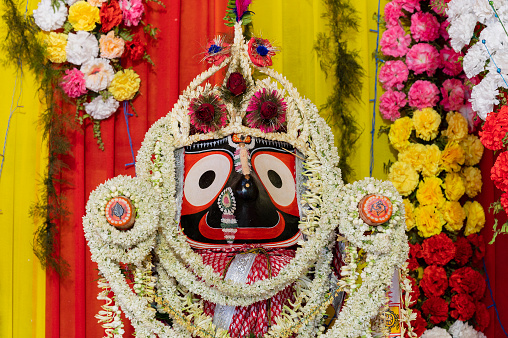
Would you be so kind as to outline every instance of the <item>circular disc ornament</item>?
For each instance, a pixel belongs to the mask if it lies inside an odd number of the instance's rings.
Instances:
[[[392,203],[387,197],[379,195],[370,194],[362,198],[359,203],[359,214],[364,222],[370,225],[379,225],[388,221],[392,214]]]
[[[131,202],[128,198],[121,196],[115,197],[109,200],[105,208],[105,212],[107,220],[109,223],[119,229],[126,230],[130,229],[134,225],[135,219],[135,210]]]

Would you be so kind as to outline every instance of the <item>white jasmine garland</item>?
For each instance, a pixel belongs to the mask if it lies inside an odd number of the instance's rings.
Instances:
[[[55,4],[55,6],[53,6],[52,0],[41,0],[38,5],[37,9],[33,10],[33,15],[36,25],[44,31],[51,31],[56,30],[62,28],[67,18],[68,10],[64,2],[58,0]]]
[[[84,31],[78,31],[75,33],[69,33],[66,48],[67,61],[76,65],[80,65],[85,62],[92,58],[97,58],[99,51],[99,45],[96,37],[88,32]]]
[[[93,117],[94,119],[99,120],[105,119],[109,117],[115,113],[119,106],[119,102],[115,100],[112,96],[105,98],[101,95],[100,95],[88,103],[84,103],[86,113]]]
[[[115,72],[108,59],[98,58],[93,58],[83,63],[80,69],[84,76],[86,82],[85,87],[93,91],[98,92],[106,89],[109,85],[113,79]]]

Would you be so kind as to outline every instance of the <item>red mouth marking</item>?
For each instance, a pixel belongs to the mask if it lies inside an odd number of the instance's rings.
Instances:
[[[284,230],[285,226],[285,220],[278,210],[277,212],[279,217],[277,224],[272,227],[238,227],[235,236],[235,240],[246,240],[250,239],[263,240],[272,239],[276,238],[281,235]],[[212,228],[207,224],[206,219],[208,212],[200,219],[199,225],[199,230],[202,235],[207,238],[213,240],[224,240],[224,233],[221,228]]]

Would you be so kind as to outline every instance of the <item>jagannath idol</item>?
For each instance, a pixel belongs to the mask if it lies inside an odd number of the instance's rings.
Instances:
[[[83,223],[93,260],[97,262],[101,277],[99,298],[108,301],[98,316],[109,336],[121,336],[123,331],[119,313],[123,311],[134,327],[138,337],[366,337],[386,334],[386,326],[379,321],[387,307],[387,293],[394,273],[406,259],[408,250],[402,200],[391,184],[370,178],[344,186],[337,164],[339,160],[330,129],[309,100],[303,98],[286,78],[269,68],[275,49],[267,40],[259,38],[244,41],[240,19],[234,27],[234,41],[228,43],[221,37],[210,42],[206,57],[212,66],[191,82],[169,114],[156,122],[149,130],[137,156],[137,177],[118,176],[104,183],[91,193]],[[222,86],[212,86],[206,81],[223,68],[227,68]],[[325,331],[324,314],[329,306],[335,306],[337,317]],[[253,80],[254,69],[266,75],[265,79]],[[114,293],[113,300],[107,296],[110,290]]]

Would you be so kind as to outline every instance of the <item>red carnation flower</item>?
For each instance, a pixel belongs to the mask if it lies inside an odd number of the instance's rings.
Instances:
[[[416,309],[412,309],[411,311],[416,314],[416,319],[410,322],[411,327],[413,328],[413,332],[417,334],[417,337],[419,337],[424,333],[426,329],[427,322],[422,316],[420,311]],[[408,338],[409,336],[407,333],[407,327],[406,329],[406,333],[405,337]],[[405,326],[405,321],[401,324]]]
[[[246,82],[242,74],[238,72],[234,72],[232,73],[231,73],[227,81],[226,88],[231,92],[233,96],[238,96],[246,92],[247,87]]]
[[[107,33],[116,26],[118,26],[122,21],[122,11],[119,4],[117,0],[111,0],[108,4],[108,2],[103,3],[100,10],[101,30],[102,32]]]
[[[455,243],[455,255],[454,259],[460,266],[464,266],[469,260],[472,256],[473,252],[471,245],[468,240],[464,237],[459,237]]]
[[[481,274],[477,271],[469,267],[464,267],[454,271],[451,276],[449,282],[451,288],[453,292],[470,294],[476,300],[481,298],[485,290],[486,284],[485,280]]]
[[[137,61],[141,60],[144,56],[145,52],[145,46],[140,40],[139,36],[135,36],[132,40],[133,41],[125,41],[125,56],[129,58],[133,61]]]
[[[460,293],[453,296],[450,303],[450,308],[455,309],[450,311],[450,315],[454,318],[462,321],[466,321],[472,318],[475,312],[475,305],[471,296],[463,293]]]
[[[420,281],[420,285],[423,289],[424,293],[427,297],[438,297],[443,295],[448,286],[448,281],[446,273],[443,267],[432,265],[427,267],[424,271],[422,280]]]
[[[499,150],[507,147],[503,144],[503,139],[508,132],[508,106],[503,106],[498,113],[494,112],[489,113],[483,126],[482,131],[479,132],[481,143],[487,148],[493,150]]]
[[[409,249],[408,268],[410,270],[415,270],[419,268],[420,266],[417,259],[422,257],[422,253],[420,244],[417,243],[413,245],[409,243],[410,251]]]
[[[475,330],[483,332],[488,326],[490,322],[490,315],[489,315],[487,307],[483,303],[479,302],[476,303],[475,320],[476,324],[475,325]]]
[[[439,235],[433,236],[429,238],[424,240],[422,246],[422,253],[426,263],[430,265],[446,265],[450,260],[454,258],[455,254],[455,247],[452,240],[444,233],[440,233]]]
[[[508,215],[508,192],[506,192],[501,195],[500,202],[503,208]]]
[[[505,192],[508,192],[508,150],[499,155],[494,165],[491,169],[491,178],[497,188]]]
[[[439,297],[429,297],[422,305],[422,312],[427,318],[430,314],[430,323],[437,324],[447,320],[448,316],[448,303],[443,298]]]
[[[474,252],[473,258],[472,260],[475,265],[479,263],[483,258],[485,255],[485,242],[482,235],[476,234],[477,233],[467,236],[467,240],[472,244]]]

